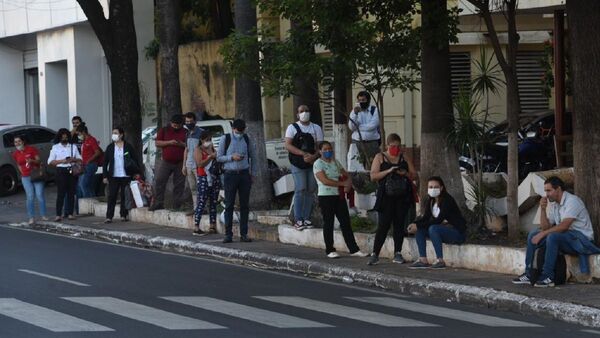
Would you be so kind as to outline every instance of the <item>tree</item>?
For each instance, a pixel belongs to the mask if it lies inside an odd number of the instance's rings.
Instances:
[[[569,0],[566,5],[569,24],[571,63],[571,72],[573,76],[573,92],[574,142],[573,146],[575,187],[576,194],[583,199],[589,212],[594,228],[596,243],[600,243],[600,194],[600,174],[597,169],[600,165],[600,159],[597,155],[600,151],[600,134],[596,131],[600,130],[600,116],[597,111],[600,104],[600,84],[597,80],[600,76],[600,43],[597,36],[593,33],[600,23],[600,2],[593,1]]]
[[[445,0],[421,0],[421,7],[422,16],[421,87],[422,112],[421,139],[421,190],[423,194],[426,190],[426,181],[430,176],[443,174],[444,182],[448,191],[456,198],[458,203],[464,208],[465,203],[463,186],[458,165],[458,157],[456,151],[447,141],[447,135],[454,122],[452,106],[449,55],[449,41],[456,38],[456,26],[452,19],[454,14],[448,12]]]
[[[519,35],[516,28],[516,14],[517,0],[467,0],[477,8],[486,25],[495,55],[504,75],[506,83],[508,132],[508,150],[507,169],[508,173],[507,196],[507,213],[508,232],[509,238],[514,239],[518,236],[519,232],[518,179],[518,138],[517,133],[519,129],[519,115],[521,111],[517,77],[516,62],[517,52],[519,40]],[[492,10],[502,11],[507,22],[508,30],[508,42],[506,56],[504,55],[492,17]]]
[[[245,120],[247,125],[247,132],[255,148],[257,155],[257,161],[258,175],[254,172],[255,178],[253,185],[253,193],[250,202],[250,206],[255,210],[266,210],[270,205],[272,194],[272,187],[268,173],[264,132],[264,127],[260,83],[256,80],[243,74],[236,77],[235,83],[236,117]],[[245,36],[250,36],[255,32],[257,23],[256,8],[252,0],[235,0],[235,26],[238,34]],[[259,68],[259,53],[257,51],[246,54],[246,58],[248,63],[257,69]]]
[[[182,110],[181,105],[179,74],[178,51],[181,20],[181,7],[180,0],[156,0],[156,7],[158,21],[157,34],[160,42],[159,53],[161,92],[159,108],[159,126],[165,126],[169,125],[170,117],[175,114],[181,114]]]
[[[108,18],[104,17],[104,9],[98,0],[77,0],[91,25],[104,51],[110,71],[111,78],[112,112],[113,126],[120,126],[124,129],[126,140],[132,144],[140,159],[142,154],[141,133],[141,112],[140,93],[138,81],[138,54],[136,36],[133,15],[133,6],[131,0],[109,1]]]

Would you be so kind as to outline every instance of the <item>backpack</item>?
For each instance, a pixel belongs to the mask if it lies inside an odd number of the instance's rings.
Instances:
[[[394,173],[390,173],[385,179],[384,186],[385,196],[389,197],[398,198],[407,198],[412,194],[411,189],[412,188],[411,184],[412,184],[406,176],[402,176]],[[385,162],[387,159],[384,154],[382,154]],[[403,157],[400,157],[400,162],[403,162]]]
[[[533,265],[530,271],[529,275],[531,283],[533,286],[541,276],[543,267],[545,260],[545,252],[546,248],[544,245],[543,247],[537,248],[534,254]],[[567,275],[567,269],[565,256],[563,254],[559,253],[556,260],[556,264],[554,270],[554,280],[553,280],[556,285],[561,285],[566,283]]]
[[[214,176],[220,176],[224,171],[224,163],[214,160],[212,164],[209,169],[209,173],[213,175]],[[224,154],[227,154],[227,151],[231,143],[231,134],[226,134],[225,137]],[[243,138],[246,143],[247,147],[249,147],[250,143],[249,138],[247,134],[243,134]]]
[[[293,146],[305,152],[309,153],[314,154],[315,150],[315,141],[312,134],[303,132],[302,131],[297,123],[293,123],[294,128],[296,129],[296,133],[292,141]],[[303,156],[293,154],[290,152],[288,156],[291,164],[298,168],[303,169],[307,169],[312,167],[312,163],[305,163]]]

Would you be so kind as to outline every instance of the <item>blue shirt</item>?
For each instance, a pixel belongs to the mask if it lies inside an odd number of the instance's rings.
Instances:
[[[224,170],[226,171],[230,170],[235,171],[250,169],[251,174],[255,176],[257,172],[256,163],[257,163],[255,147],[251,142],[247,145],[244,137],[237,138],[233,135],[231,135],[231,142],[225,154],[226,139],[226,135],[222,135],[220,139],[217,154],[217,161],[224,163]],[[244,157],[241,161],[233,161],[232,156],[234,154],[238,154]]]
[[[195,127],[192,131],[188,131],[186,140],[187,152],[187,158],[183,160],[185,160],[185,166],[189,168],[196,168],[196,163],[194,157],[194,149],[198,146],[201,134],[203,131],[203,129],[199,127]]]

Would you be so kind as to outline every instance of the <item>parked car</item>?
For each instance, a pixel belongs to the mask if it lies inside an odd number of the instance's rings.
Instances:
[[[146,179],[152,182],[153,178],[156,151],[155,140],[157,132],[157,128],[154,126],[144,129],[142,133],[143,151],[143,161],[146,168]],[[289,167],[288,151],[285,148],[283,139],[271,140],[266,142],[266,151],[269,168],[285,168]],[[217,150],[219,146],[220,137],[225,134],[232,133],[232,120],[207,120],[197,122],[197,126],[203,129],[208,130],[212,133],[212,141]]]
[[[40,158],[43,162],[47,161],[56,133],[54,130],[44,127],[36,125],[13,125],[5,124],[0,126],[0,196],[4,196],[16,193],[17,190],[20,185],[20,173],[17,165],[11,155],[15,150],[13,143],[15,135],[25,135],[29,143],[37,148],[40,152]],[[49,178],[53,176],[53,168],[48,167]]]

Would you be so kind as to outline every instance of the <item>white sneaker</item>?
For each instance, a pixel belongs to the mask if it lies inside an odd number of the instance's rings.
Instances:
[[[356,257],[365,257],[369,256],[369,254],[361,251],[357,251],[357,252],[351,254],[351,256]]]
[[[29,225],[33,225],[35,222],[34,218],[30,218],[28,221],[28,223]]]
[[[329,258],[336,259],[334,258],[338,258],[341,256],[336,252],[329,252],[331,253],[327,254],[327,257]]]

